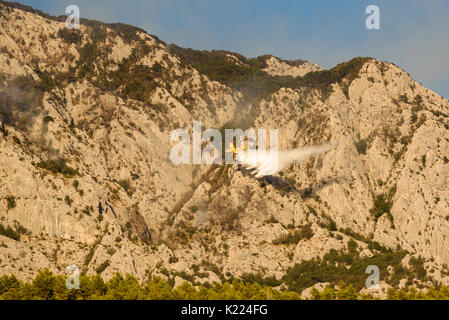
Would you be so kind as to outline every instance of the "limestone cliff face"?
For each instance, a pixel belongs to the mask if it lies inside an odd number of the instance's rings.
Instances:
[[[73,264],[91,273],[99,272],[109,278],[114,272],[131,273],[143,281],[152,273],[179,280],[189,274],[197,283],[256,273],[281,279],[291,266],[337,251],[342,252],[355,240],[360,257],[376,256],[387,250],[404,250],[403,266],[407,268],[410,257],[420,257],[429,277],[420,283],[448,282],[447,269],[449,262],[449,102],[421,85],[395,65],[371,59],[356,59],[328,71],[307,62],[286,62],[271,56],[249,59],[230,53],[210,53],[174,50],[155,37],[133,27],[84,21],[79,32],[65,30],[64,21],[24,9],[0,3],[0,133],[0,222],[4,231],[0,238],[0,274],[11,273],[28,280],[44,267],[60,273]],[[338,147],[325,154],[291,166],[279,176],[257,180],[232,165],[173,165],[170,160],[170,132],[178,127],[192,131],[193,120],[201,121],[204,128],[226,128],[243,120],[255,128],[278,128],[281,149],[338,141]],[[227,68],[212,71],[202,62],[213,58]],[[252,83],[263,83],[263,93],[247,86]],[[281,237],[295,232],[298,236],[294,242]],[[15,236],[6,237],[8,226]],[[234,74],[230,65],[240,69]]]
[[[265,59],[267,66],[262,71],[266,72],[271,75],[278,76],[284,76],[301,77],[310,72],[323,70],[324,69],[315,64],[310,63],[306,61],[282,61],[282,60],[272,56],[270,56]]]

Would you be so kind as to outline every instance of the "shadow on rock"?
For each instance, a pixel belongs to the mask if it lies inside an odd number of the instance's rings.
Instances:
[[[318,191],[329,185],[336,183],[340,184],[348,180],[347,178],[343,177],[339,176],[341,177],[330,177],[325,179],[321,179],[321,180],[308,187],[301,189],[298,191],[302,198],[305,199],[314,197]]]
[[[253,174],[254,169],[247,169],[241,166],[238,166],[237,171],[241,172],[243,176],[251,176],[259,181],[261,187],[265,187],[267,185],[272,185],[276,189],[285,192],[291,192],[300,194],[303,199],[310,198],[314,197],[317,192],[325,187],[334,183],[341,183],[348,179],[344,177],[331,177],[324,179],[322,179],[309,187],[298,190],[295,186],[291,185],[280,177],[271,175],[260,178],[255,178]]]
[[[253,173],[254,169],[247,169],[241,166],[238,166],[237,171],[241,172],[243,176],[249,176],[259,181],[261,187],[265,187],[267,185],[272,185],[275,189],[286,192],[290,192],[299,193],[297,189],[292,185],[287,182],[281,178],[276,176],[268,175],[270,176],[265,176],[261,178],[254,178]]]

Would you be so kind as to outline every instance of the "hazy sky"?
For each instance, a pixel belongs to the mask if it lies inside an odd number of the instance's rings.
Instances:
[[[112,0],[20,0],[19,2],[30,5],[53,15],[64,15],[66,6],[72,4],[79,5],[82,17],[108,22],[122,22],[138,26],[159,37],[166,42],[196,49],[224,49],[238,52],[249,57],[253,57],[264,54],[271,54],[286,59],[305,59],[327,68],[357,56],[370,56],[394,63],[407,71],[419,82],[449,99],[449,0],[408,0],[382,1],[346,0],[342,1],[330,0],[293,0],[289,1],[245,0]],[[365,26],[365,9],[370,4],[377,5],[380,9],[381,30],[367,30]]]

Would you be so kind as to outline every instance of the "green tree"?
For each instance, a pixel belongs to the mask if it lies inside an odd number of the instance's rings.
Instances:
[[[47,269],[45,269],[40,272],[32,282],[33,289],[32,294],[33,292],[33,299],[42,300],[51,300],[55,299],[55,289],[56,279],[52,272]]]

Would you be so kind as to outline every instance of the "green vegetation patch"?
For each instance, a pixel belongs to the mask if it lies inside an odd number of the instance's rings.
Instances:
[[[312,229],[311,227],[311,223],[310,223],[303,226],[298,230],[293,231],[295,232],[289,232],[280,236],[276,239],[274,239],[272,243],[275,245],[283,244],[286,245],[293,244],[297,244],[300,240],[312,238],[314,234]]]
[[[134,190],[133,189],[131,185],[131,183],[129,179],[124,179],[117,181],[117,182],[125,191],[128,195],[128,196],[132,196]]]
[[[96,268],[96,273],[99,274],[100,274],[106,269],[110,266],[110,260],[107,260],[105,261],[100,265]]]
[[[341,281],[352,286],[358,291],[364,287],[367,276],[365,272],[367,266],[372,265],[378,266],[380,271],[381,279],[393,286],[398,286],[400,279],[408,279],[408,284],[412,284],[413,279],[417,278],[422,280],[426,278],[426,273],[418,266],[423,263],[421,260],[413,265],[409,269],[403,266],[401,262],[407,253],[402,250],[394,251],[390,250],[381,252],[371,257],[361,257],[357,249],[357,243],[352,240],[349,241],[347,250],[342,250],[338,251],[333,249],[321,259],[317,258],[299,263],[288,269],[281,281],[287,285],[289,290],[294,291],[299,293],[306,288],[322,282],[328,282],[332,285],[336,285]],[[393,272],[390,274],[387,269],[389,267],[393,268]]]
[[[44,169],[49,171],[53,173],[54,174],[62,174],[71,177],[79,175],[79,174],[78,170],[72,168],[67,165],[67,159],[63,158],[59,158],[52,160],[52,159],[44,161],[42,161],[36,164],[36,167]]]
[[[83,273],[80,277],[80,289],[74,289],[70,290],[66,288],[66,276],[54,275],[50,270],[43,270],[30,282],[24,282],[13,276],[4,275],[0,277],[0,300],[123,300],[221,300],[225,299],[242,300],[256,299],[260,300],[271,299],[282,300],[299,299],[299,294],[292,292],[275,290],[271,287],[253,283],[245,283],[236,279],[231,282],[200,285],[196,287],[186,282],[175,288],[173,281],[163,279],[152,275],[148,281],[141,285],[137,279],[130,275],[123,276],[117,273],[106,283],[99,274],[87,276]],[[189,278],[188,274],[182,273],[182,276]]]
[[[58,31],[58,37],[62,38],[66,43],[71,44],[78,44],[82,42],[83,37],[80,31],[80,30],[73,29],[69,29],[64,27]]]
[[[218,81],[238,90],[243,92],[248,99],[261,98],[268,96],[283,87],[296,88],[307,88],[316,89],[322,92],[326,98],[331,92],[331,84],[336,83],[342,84],[346,78],[345,86],[349,87],[350,83],[356,78],[363,64],[372,58],[362,57],[355,58],[348,62],[342,63],[329,70],[311,72],[302,77],[295,78],[290,76],[271,76],[260,70],[266,66],[265,61],[265,56],[253,59],[248,59],[238,54],[231,52],[218,50],[204,51],[182,48],[175,45],[170,45],[169,49],[171,53],[176,55],[186,64],[190,65],[196,69],[201,73],[206,75],[212,80]],[[238,65],[226,56],[230,54],[235,56],[244,64]]]
[[[20,234],[14,230],[11,226],[4,227],[3,224],[0,224],[0,235],[2,235],[10,238],[14,240],[19,241],[20,239]]]
[[[355,147],[356,147],[358,153],[361,154],[366,154],[367,146],[368,148],[367,141],[364,139],[361,140],[355,143]]]
[[[374,205],[372,209],[370,211],[374,216],[376,222],[383,214],[387,214],[388,217],[391,222],[393,222],[393,217],[391,213],[391,209],[393,205],[393,198],[395,194],[396,190],[396,186],[393,186],[386,195],[382,194],[376,195],[374,199]]]
[[[5,227],[3,224],[0,224],[0,235],[2,235],[10,238],[17,241],[20,241],[20,235],[23,234],[29,234],[30,232],[24,227],[17,222],[15,222],[14,227],[8,226]]]
[[[16,207],[16,200],[15,196],[11,195],[5,198],[7,202],[7,208],[8,210],[12,209]]]
[[[297,292],[273,289],[273,286],[279,283],[275,280],[268,282],[258,277],[248,277],[246,282],[236,279],[230,281],[218,282],[213,284],[205,283],[201,285],[195,286],[186,281],[175,288],[172,279],[165,280],[156,276],[150,276],[149,280],[142,284],[132,275],[121,276],[118,272],[108,281],[104,281],[100,274],[92,275],[80,274],[80,289],[67,290],[66,283],[67,276],[55,275],[50,271],[46,269],[40,272],[31,282],[24,282],[18,279],[13,275],[4,275],[0,277],[0,300],[222,300],[226,299],[237,300],[263,300],[267,299],[276,300],[299,300],[300,296]],[[321,291],[312,288],[311,295],[311,300],[329,300],[372,299],[371,295],[359,295],[354,285],[339,281],[337,288],[330,286]],[[449,299],[449,288],[443,286],[431,288],[425,292],[418,292],[414,287],[404,290],[389,289],[387,299],[402,300],[428,299],[445,300]],[[178,272],[179,276],[190,278],[186,273]],[[268,285],[258,281],[262,280],[272,285]]]

